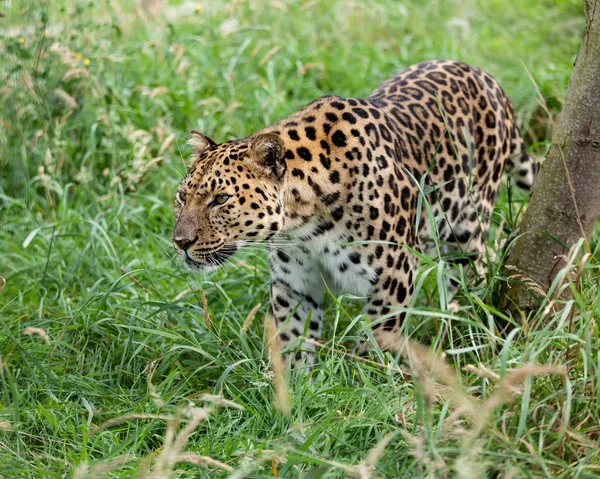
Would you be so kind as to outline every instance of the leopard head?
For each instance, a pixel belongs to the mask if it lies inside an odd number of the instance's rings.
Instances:
[[[285,146],[281,138],[275,133],[260,134],[246,139],[217,144],[200,132],[192,131],[189,142],[193,149],[191,168],[180,184],[175,200],[175,215],[176,221],[172,237],[174,249],[185,261],[186,266],[193,270],[211,269],[220,266],[243,245],[263,241],[275,236],[284,226],[283,201],[283,189],[286,171]]]

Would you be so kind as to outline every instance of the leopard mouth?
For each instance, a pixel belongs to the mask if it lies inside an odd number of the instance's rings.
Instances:
[[[213,252],[203,254],[191,255],[189,251],[184,252],[184,258],[186,266],[191,270],[203,270],[205,271],[219,268],[237,251],[238,247],[230,244],[226,244],[218,250]]]

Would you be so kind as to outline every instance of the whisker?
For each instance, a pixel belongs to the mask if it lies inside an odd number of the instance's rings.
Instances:
[[[267,241],[249,240],[235,240],[235,242],[246,245],[251,244],[271,245],[271,244],[275,245],[284,246],[296,246],[302,244],[302,242],[289,240],[290,241],[275,241],[271,240]]]
[[[268,254],[268,250],[278,251],[284,254],[292,259],[297,266],[302,267],[296,258],[288,252],[281,248],[292,247],[301,244],[300,242],[296,243],[285,243],[281,244],[269,242],[262,242],[251,240],[236,240],[235,243],[243,245],[246,251],[249,251],[253,248],[259,247],[260,251],[266,249]]]
[[[261,251],[257,251],[249,248],[244,250],[244,253],[254,259],[264,260],[264,258],[259,254],[263,252]]]
[[[223,264],[225,264],[234,268],[241,274],[243,274],[242,270],[239,267],[239,266],[234,263],[233,262],[230,258],[226,258]]]

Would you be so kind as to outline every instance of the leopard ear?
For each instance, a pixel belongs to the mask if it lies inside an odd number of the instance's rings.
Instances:
[[[190,137],[188,142],[192,147],[194,155],[200,155],[204,153],[208,149],[216,145],[216,143],[208,137],[202,133],[196,130],[191,130]]]
[[[286,169],[285,155],[286,151],[285,145],[280,136],[274,133],[265,133],[257,136],[252,143],[249,150],[254,160],[261,169],[279,179],[283,179]]]

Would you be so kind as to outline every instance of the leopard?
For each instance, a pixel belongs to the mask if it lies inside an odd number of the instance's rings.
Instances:
[[[189,171],[179,186],[174,203],[175,223],[172,236],[173,246],[190,270],[222,268],[239,249],[259,243],[266,245],[270,274],[270,314],[277,327],[282,349],[289,352],[290,363],[314,362],[314,351],[322,336],[324,296],[328,288],[365,299],[362,314],[371,321],[373,338],[383,350],[394,347],[414,293],[420,254],[434,255],[442,244],[447,253],[460,252],[451,267],[472,265],[477,276],[485,276],[486,237],[503,172],[509,173],[518,187],[529,190],[537,169],[517,126],[512,103],[496,80],[489,73],[461,61],[431,60],[412,65],[381,84],[366,98],[325,95],[289,116],[246,137],[218,143],[199,131],[191,130],[189,142],[192,148]],[[447,286],[449,299],[455,294],[459,283],[451,274]]]

